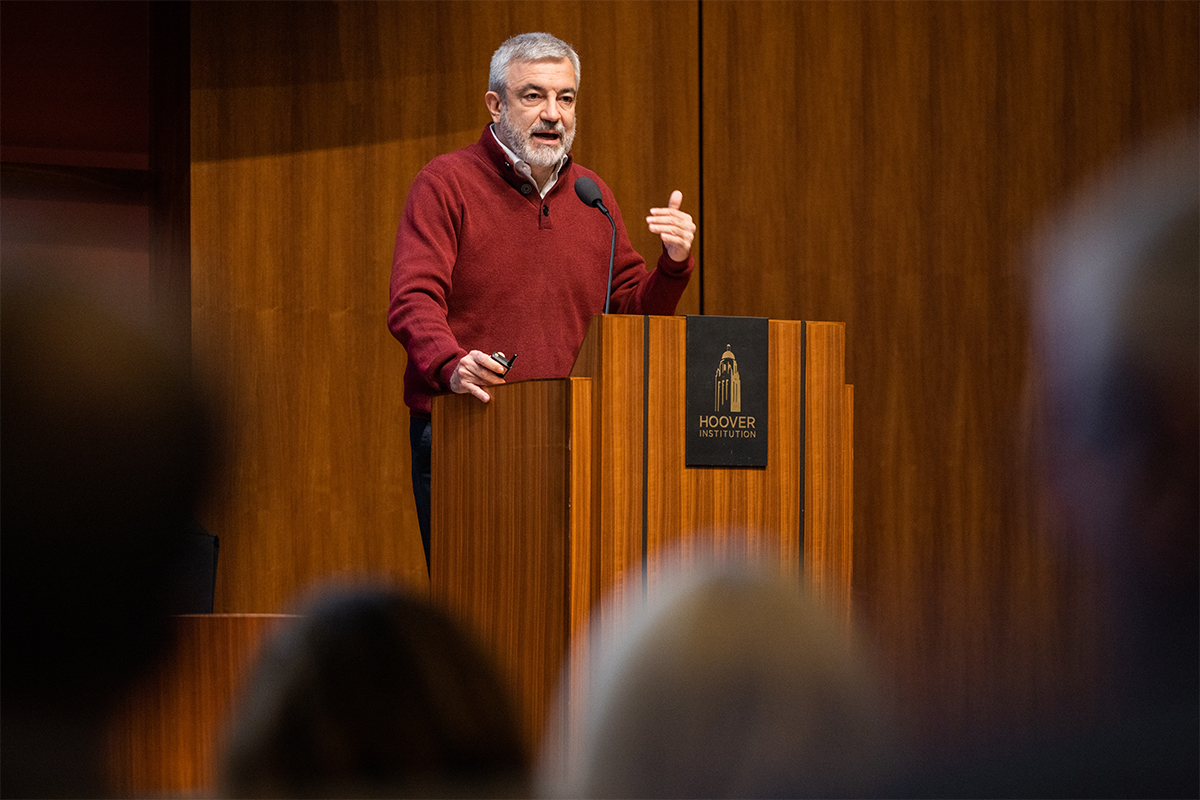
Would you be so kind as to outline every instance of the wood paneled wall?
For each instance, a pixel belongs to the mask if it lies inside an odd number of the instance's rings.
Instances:
[[[108,788],[112,797],[216,797],[221,754],[226,746],[231,716],[242,701],[241,695],[264,641],[288,621],[284,615],[210,615],[177,616],[173,644],[167,657],[141,678],[113,711],[106,737]]]
[[[1198,109],[1197,4],[1124,2],[703,3],[705,313],[846,321],[848,382],[855,385],[855,605],[878,636],[885,672],[924,725],[956,726],[1009,713],[1029,714],[1087,666],[1064,656],[1087,649],[1086,588],[1053,557],[1024,462],[1031,418],[1026,352],[1027,292],[1019,254],[1034,225],[1075,183],[1148,135]]]
[[[929,724],[983,719],[1000,708],[1034,708],[1072,668],[1056,656],[1082,642],[1086,625],[1066,624],[1084,595],[1044,545],[1033,483],[1023,465],[1029,432],[1025,284],[1017,254],[1031,228],[1078,180],[1164,125],[1198,110],[1196,2],[501,2],[458,3],[192,3],[192,305],[195,360],[222,389],[230,433],[228,467],[204,521],[223,541],[216,608],[228,612],[277,612],[304,586],[335,573],[382,572],[413,588],[427,585],[409,486],[407,424],[400,383],[405,356],[383,323],[395,228],[411,178],[430,157],[473,141],[488,119],[482,101],[490,53],[510,33],[542,28],[578,45],[583,62],[576,155],[614,187],[638,250],[653,260],[659,246],[636,222],[677,187],[700,224],[702,268],[679,311],[846,322],[847,381],[855,385],[855,606],[873,632],[906,710]]]

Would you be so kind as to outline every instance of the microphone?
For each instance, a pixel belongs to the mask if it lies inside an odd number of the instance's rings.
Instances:
[[[610,253],[608,279],[606,290],[604,313],[608,314],[611,295],[616,230],[615,222],[609,211],[603,204],[600,190],[595,181],[586,176],[581,176],[576,181],[574,185],[577,196],[586,205],[600,210],[608,219],[612,227],[612,236],[610,246]]]

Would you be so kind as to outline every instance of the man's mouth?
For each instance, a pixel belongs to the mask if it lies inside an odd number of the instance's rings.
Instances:
[[[537,139],[548,144],[556,144],[560,142],[561,136],[558,132],[552,131],[539,131],[531,134],[531,138]]]

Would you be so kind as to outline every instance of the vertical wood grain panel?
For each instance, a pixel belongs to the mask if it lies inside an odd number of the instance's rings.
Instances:
[[[573,636],[579,633],[584,640],[592,611],[601,598],[599,573],[591,568],[599,560],[599,537],[593,527],[592,467],[595,457],[593,442],[593,389],[591,379],[572,377],[569,381],[569,400],[568,415],[569,425],[570,471],[568,521],[570,590],[569,633]]]
[[[176,643],[164,663],[139,683],[116,711],[108,735],[109,786],[113,797],[192,796],[211,795],[215,790],[217,762],[225,733],[236,705],[237,698],[264,638],[287,617],[280,615],[201,615],[176,618]]]
[[[433,432],[440,444],[433,453],[432,544],[432,596],[479,636],[511,686],[531,753],[537,750],[566,653],[571,597],[569,590],[571,466],[568,411],[571,391],[568,380],[537,380],[496,386],[487,405],[468,395],[451,395],[434,400]]]
[[[590,378],[569,378],[570,467],[568,524],[569,528],[568,598],[566,666],[554,701],[558,704],[547,724],[547,731],[561,732],[561,738],[576,742],[586,721],[586,699],[589,693],[590,627],[594,611],[602,601],[599,570],[592,567],[600,562],[600,535],[593,527],[592,472],[596,457],[593,445],[593,387]],[[557,757],[558,761],[545,761],[541,768],[561,771],[565,769],[566,750],[562,741],[557,741],[542,750],[546,759]]]
[[[806,322],[805,353],[803,436],[804,530],[804,571],[815,597],[832,613],[839,613],[847,620],[851,589],[851,521],[845,517],[845,498],[849,489],[845,480],[852,453],[846,418],[847,392],[843,368],[845,357],[845,329],[842,323]]]
[[[621,616],[624,594],[621,590],[627,580],[640,580],[642,553],[643,445],[644,317],[612,314],[594,316],[571,374],[574,378],[592,378],[592,445],[599,453],[592,466],[592,529],[599,537],[599,590],[602,596],[612,595],[617,617]]]
[[[1088,620],[1078,616],[1086,590],[1050,550],[1025,464],[1027,297],[1019,250],[1036,223],[1079,180],[1163,126],[1195,113],[1199,104],[1196,3],[1158,2],[718,2],[703,4],[703,128],[706,312],[846,322],[847,377],[855,386],[854,603],[872,628],[908,720],[949,731],[1010,714],[1026,715],[1071,692],[1063,686],[1085,674]]]
[[[189,10],[185,4],[151,4],[149,10],[150,78],[149,159],[152,178],[150,197],[150,284],[155,316],[164,329],[171,331],[184,348],[190,341],[190,235]]]
[[[223,540],[216,606],[221,611],[275,611],[312,581],[334,574],[381,572],[420,592],[427,580],[410,490],[408,416],[402,401],[403,350],[385,329],[387,290],[396,227],[410,181],[430,158],[474,141],[489,118],[483,103],[489,58],[505,37],[527,30],[547,30],[576,45],[583,61],[576,157],[602,175],[618,197],[635,246],[652,261],[660,245],[644,228],[645,211],[679,187],[693,203],[698,193],[698,14],[691,3],[422,2],[220,3],[191,4],[192,289],[193,349],[197,366],[219,384],[229,429],[228,464],[202,522]],[[697,306],[693,287],[681,308]]]
[[[849,591],[839,595],[840,603],[834,607],[834,613],[846,620],[852,620],[854,577],[853,519],[854,495],[854,387],[846,384],[843,388],[843,399],[841,439],[843,450],[841,485],[842,517],[843,532],[845,545],[841,554],[841,561],[835,570],[835,574],[841,575]]]

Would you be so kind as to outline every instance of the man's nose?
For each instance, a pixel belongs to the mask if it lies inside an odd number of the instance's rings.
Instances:
[[[561,110],[555,96],[551,95],[547,97],[542,110],[541,117],[544,121],[557,122],[561,119]]]

